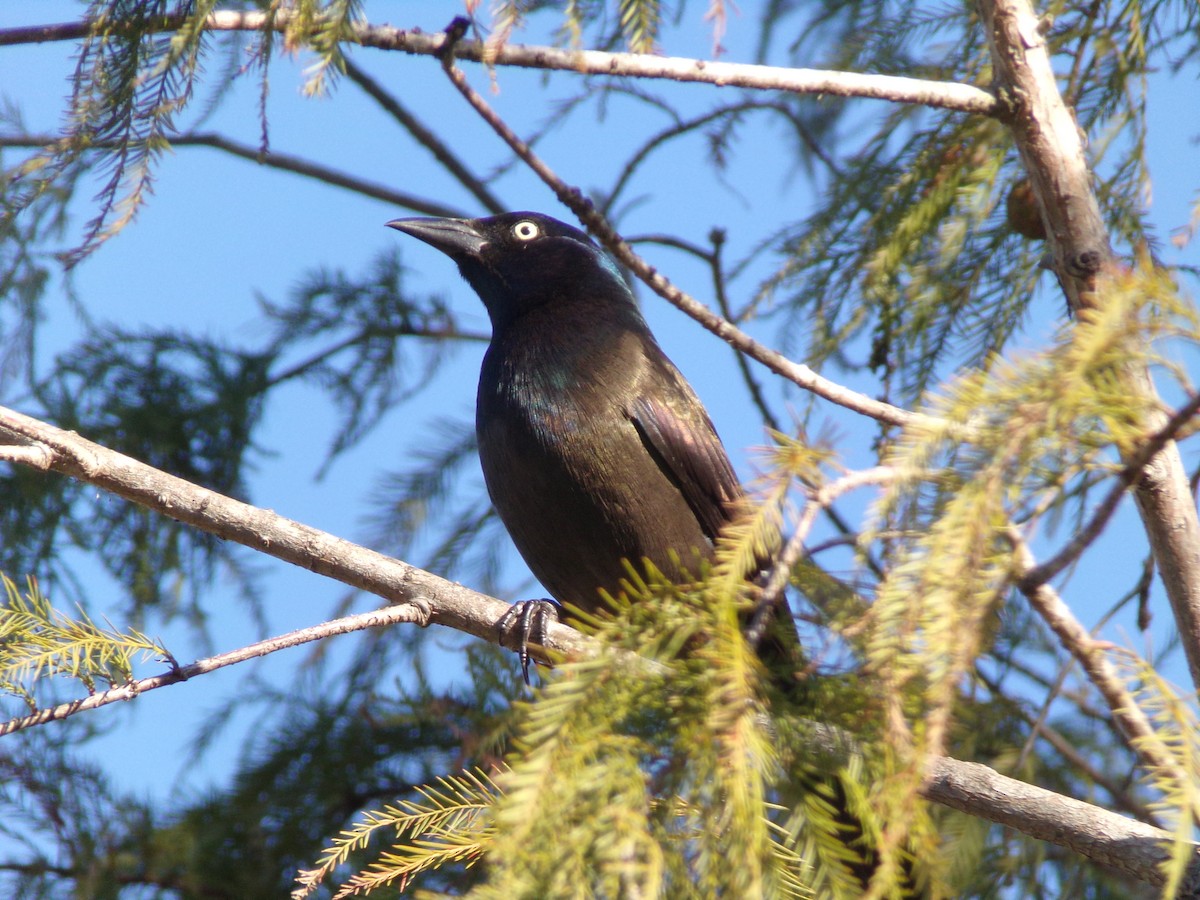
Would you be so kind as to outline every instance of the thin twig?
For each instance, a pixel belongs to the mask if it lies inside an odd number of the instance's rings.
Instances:
[[[391,94],[350,60],[344,59],[345,75],[358,85],[390,115],[481,203],[489,211],[495,214],[505,212],[507,207],[498,200],[483,181],[473,174],[448,145],[422,123]]]
[[[216,133],[185,134],[171,139],[172,145],[188,145],[209,146],[257,162],[266,166],[303,175],[426,215],[455,217],[463,214],[458,209],[369,181],[299,157],[273,150],[263,153],[258,149],[235,141]]]
[[[271,150],[264,152],[259,148],[239,142],[218,133],[201,132],[171,136],[168,141],[172,147],[203,146],[214,148],[268,167],[298,174],[426,215],[445,217],[463,216],[462,210],[389,188],[385,186],[294,155]],[[44,148],[50,146],[58,139],[48,135],[0,135],[0,147]],[[95,142],[89,149],[105,149],[110,145],[104,142]]]
[[[1048,581],[1072,564],[1087,547],[1091,545],[1103,530],[1129,487],[1136,485],[1145,467],[1183,428],[1189,424],[1200,409],[1200,393],[1196,393],[1175,412],[1162,427],[1132,454],[1124,467],[1118,474],[1118,480],[1098,506],[1085,526],[1077,531],[1074,536],[1055,556],[1024,574],[1018,586],[1023,590]]]
[[[714,121],[752,111],[772,111],[782,115],[794,124],[809,144],[809,151],[824,163],[836,175],[840,174],[835,163],[820,146],[807,135],[800,124],[796,123],[793,111],[784,104],[776,102],[746,101],[717,108],[684,121],[678,121],[649,138],[624,164],[614,186],[607,193],[600,205],[600,212],[607,217],[620,194],[629,183],[636,171],[656,149],[671,140]]]
[[[326,348],[315,352],[307,358],[278,373],[271,374],[264,385],[264,390],[298,377],[302,377],[312,370],[343,351],[365,340],[368,336],[360,331]],[[402,326],[391,330],[373,332],[372,337],[414,337],[432,340],[460,340],[481,343],[490,342],[490,335],[480,332],[460,331],[454,328],[437,328],[431,329]]]
[[[260,641],[239,649],[220,654],[175,668],[164,674],[143,678],[73,701],[0,723],[0,736],[67,718],[81,712],[124,701],[136,699],[139,695],[158,688],[177,683],[232,665],[268,655],[277,651],[338,635],[366,629],[402,623],[414,623],[424,626],[429,623],[430,611],[428,604],[419,598],[411,602],[344,617]]]
[[[713,228],[708,236],[713,249],[708,255],[708,261],[712,275],[714,296],[720,314],[728,321],[732,321],[733,317],[726,290],[726,280],[722,256],[726,235],[723,229]],[[758,409],[768,427],[779,433],[783,430],[768,404],[761,386],[754,377],[745,354],[738,352],[734,352],[735,360],[743,381],[747,388],[755,405]]]
[[[1146,766],[1163,770],[1175,779],[1189,778],[1171,758],[1159,756],[1153,749],[1154,726],[1126,688],[1120,674],[1104,652],[1109,644],[1095,639],[1079,621],[1068,606],[1050,586],[1044,583],[1024,584],[1027,573],[1035,569],[1035,559],[1031,550],[1015,528],[1010,528],[1005,534],[1013,547],[1015,560],[1018,569],[1016,583],[1034,610],[1058,636],[1064,647],[1080,664],[1084,672],[1106,702],[1128,745]]]
[[[810,489],[810,495],[794,531],[781,553],[775,558],[756,604],[755,614],[747,633],[747,640],[753,647],[758,644],[776,608],[783,603],[784,592],[794,568],[806,554],[804,544],[818,514],[846,493],[861,487],[890,483],[900,475],[892,466],[877,466],[867,469],[850,473],[829,484]]]

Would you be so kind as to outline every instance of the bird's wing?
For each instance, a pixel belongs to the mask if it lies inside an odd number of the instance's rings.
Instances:
[[[672,382],[677,389],[664,395],[662,391],[641,393],[632,400],[627,412],[648,449],[659,462],[665,473],[679,488],[707,536],[712,540],[733,515],[732,505],[743,493],[722,444],[705,410],[681,376],[671,366]]]

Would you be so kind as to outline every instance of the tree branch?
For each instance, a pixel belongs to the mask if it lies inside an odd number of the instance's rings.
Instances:
[[[0,723],[0,737],[24,729],[67,718],[78,713],[115,703],[134,699],[143,693],[278,651],[333,636],[370,628],[401,623],[416,623],[423,627],[429,623],[430,609],[422,598],[418,597],[402,604],[340,618],[314,626],[297,630],[173,669],[165,674],[143,678],[73,701]]]
[[[1172,758],[1160,756],[1155,750],[1154,726],[1129,692],[1116,668],[1104,653],[1109,644],[1094,639],[1055,590],[1047,584],[1028,580],[1027,575],[1038,568],[1032,552],[1016,530],[1010,529],[1007,535],[1014,548],[1018,567],[1015,582],[1034,610],[1056,634],[1064,647],[1079,663],[1108,706],[1126,741],[1143,765],[1160,769],[1175,779],[1191,779]]]
[[[1130,485],[1136,485],[1149,462],[1200,412],[1200,393],[1196,393],[1171,416],[1163,427],[1127,458],[1127,463],[1118,475],[1118,480],[1094,511],[1090,519],[1054,557],[1022,575],[1020,586],[1024,592],[1050,580],[1073,563],[1094,541],[1104,529]]]
[[[829,508],[843,494],[861,487],[887,484],[896,480],[900,475],[893,466],[878,466],[850,473],[829,484],[808,486],[806,502],[792,535],[781,551],[772,562],[763,585],[762,593],[756,601],[756,610],[747,637],[751,644],[756,646],[776,609],[785,605],[784,591],[789,584],[796,567],[806,554],[805,542],[819,512]]]
[[[218,133],[199,132],[172,136],[169,140],[170,146],[204,146],[214,148],[268,167],[302,175],[425,215],[451,217],[463,215],[460,210],[385,186],[294,155],[259,148],[239,142]],[[48,135],[0,135],[0,147],[41,148],[49,147],[57,139]],[[105,149],[106,144],[98,142],[92,145],[94,149]]]
[[[1059,91],[1039,21],[1027,0],[979,0],[997,77],[1011,110],[1006,119],[1032,183],[1054,259],[1054,267],[1072,308],[1081,311],[1104,301],[1103,290],[1114,269],[1112,252],[1075,120]],[[1169,441],[1147,462],[1135,487],[1135,499],[1171,606],[1194,684],[1200,686],[1200,519],[1177,445]],[[1131,393],[1145,399],[1147,425],[1156,432],[1169,426],[1148,372],[1144,369],[1126,374]]]
[[[1013,702],[1009,706],[1012,714],[1020,718],[1030,729],[1026,746],[1031,747],[1040,739],[1049,744],[1056,753],[1090,780],[1105,790],[1116,806],[1123,809],[1138,820],[1159,828],[1163,827],[1160,816],[1137,797],[1130,789],[1133,778],[1127,775],[1123,784],[1102,766],[1111,768],[1110,759],[1102,759],[1098,765],[1081,751],[1063,734],[1044,720],[1045,706],[1037,717],[1027,711],[1021,703]],[[975,674],[995,697],[1003,691],[997,682],[986,677],[977,669]],[[1020,770],[1024,764],[1024,750],[1013,766],[1013,770]]]
[[[27,442],[15,447],[0,442],[0,459],[22,462],[73,477],[199,529],[374,594],[396,604],[421,602],[428,611],[427,623],[443,625],[497,643],[496,623],[509,608],[508,604],[372,550],[180,479],[82,437],[0,406],[0,440],[9,432],[45,448],[43,457],[31,459]],[[547,647],[567,655],[585,654],[591,643],[572,628],[556,623],[548,628]],[[505,635],[504,646],[516,646]]]
[[[759,343],[671,283],[635,254],[578,190],[565,184],[501,121],[452,64],[454,58],[483,60],[486,50],[489,64],[559,69],[607,75],[631,75],[799,92],[874,97],[900,102],[917,102],[987,114],[999,110],[993,96],[970,86],[848,73],[831,73],[648,56],[509,45],[485,48],[480,42],[449,40],[446,34],[429,35],[381,26],[357,25],[354,35],[362,45],[444,57],[451,80],[480,114],[618,259],[656,292],[725,341],[806,390],[882,422],[902,426],[918,419],[918,414],[878,401],[825,379],[806,365],[794,362]],[[91,32],[87,21],[0,31],[0,45],[81,38]],[[212,30],[257,30],[268,21],[262,13],[223,11],[210,15],[207,26]],[[213,135],[191,135],[191,142],[206,143],[255,160],[264,158],[260,151]],[[278,154],[268,154],[272,163],[297,172],[307,162]],[[404,197],[397,204],[433,215],[455,215],[451,212],[422,210],[416,198]],[[285,30],[290,17],[284,10],[275,15],[275,28]],[[961,106],[947,99],[957,95],[974,99]],[[367,195],[378,196],[373,186],[362,189]]]
[[[362,70],[346,58],[345,63],[346,76],[356,84],[407,131],[411,137],[428,150],[443,167],[490,212],[494,214],[505,212],[507,208],[488,188],[485,182],[474,175],[445,142],[422,123],[392,95]]]
[[[938,758],[932,761],[922,792],[929,800],[1015,829],[1025,834],[1069,849],[1083,856],[1149,884],[1162,885],[1165,881],[1163,865],[1172,856],[1169,833],[1090,804],[1006,777],[981,764]],[[1179,897],[1196,897],[1200,888],[1200,856],[1194,851]]]
[[[1001,109],[994,95],[972,85],[890,76],[742,64],[640,54],[570,50],[541,46],[485,44],[479,41],[462,41],[455,51],[460,58],[495,66],[509,66],[615,77],[639,77],[811,95],[857,97],[917,104],[975,114],[994,115]],[[358,23],[353,25],[353,41],[363,46],[430,56],[440,55],[446,47],[446,35]],[[80,39],[92,33],[92,22],[82,21],[0,30],[0,46]],[[217,11],[208,16],[207,28],[212,31],[260,31],[273,20],[275,31],[284,32],[293,20],[290,11],[281,8],[269,16],[263,12]],[[177,27],[183,17],[164,16],[162,29]]]

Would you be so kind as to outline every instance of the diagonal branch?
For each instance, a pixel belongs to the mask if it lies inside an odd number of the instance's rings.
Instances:
[[[1166,424],[1144,444],[1127,457],[1127,464],[1118,474],[1117,482],[1093,512],[1090,519],[1054,557],[1023,574],[1019,586],[1024,592],[1050,580],[1074,562],[1104,529],[1130,485],[1136,485],[1149,462],[1165,447],[1173,441],[1175,436],[1190,423],[1200,410],[1200,393],[1196,393],[1172,415]]]
[[[451,174],[488,210],[494,214],[502,213],[507,209],[488,188],[486,183],[472,173],[451,147],[421,122],[391,94],[366,73],[347,59],[345,63],[346,76],[354,82],[389,114]]]
[[[1127,689],[1124,680],[1106,654],[1108,643],[1095,640],[1054,589],[1047,584],[1029,580],[1027,575],[1036,569],[1036,562],[1032,552],[1015,528],[1007,530],[1007,537],[1013,547],[1017,567],[1016,584],[1035,611],[1057,635],[1064,648],[1078,661],[1088,678],[1106,702],[1127,743],[1143,765],[1168,772],[1174,780],[1188,778],[1175,761],[1157,754],[1154,749],[1158,745],[1149,739],[1154,736],[1154,726]]]
[[[0,406],[0,460],[18,461],[75,478],[199,529],[384,598],[395,604],[419,602],[428,608],[428,623],[443,625],[495,643],[498,639],[495,626],[509,605],[418,568],[314,528],[195,485],[79,436]],[[591,642],[566,625],[553,624],[549,629],[547,645],[563,654],[585,654]],[[45,450],[41,458],[31,458],[29,441]],[[26,440],[11,454],[9,434]],[[505,638],[505,646],[516,645]]]
[[[834,403],[887,424],[905,426],[921,420],[924,416],[869,397],[823,377],[807,366],[796,362],[756,341],[729,321],[675,286],[637,254],[578,188],[568,185],[514,132],[467,82],[461,70],[455,66],[453,53],[444,56],[444,67],[451,81],[468,102],[524,162],[543,180],[601,243],[624,265],[653,290],[730,345],[766,366],[769,370]]]

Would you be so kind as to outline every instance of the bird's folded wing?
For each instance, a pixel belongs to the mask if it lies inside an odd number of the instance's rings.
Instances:
[[[671,399],[681,401],[673,403],[656,396],[639,395],[630,402],[627,412],[649,450],[663,468],[666,475],[677,485],[707,536],[712,540],[733,515],[732,505],[743,494],[715,429],[701,406],[690,395]]]

